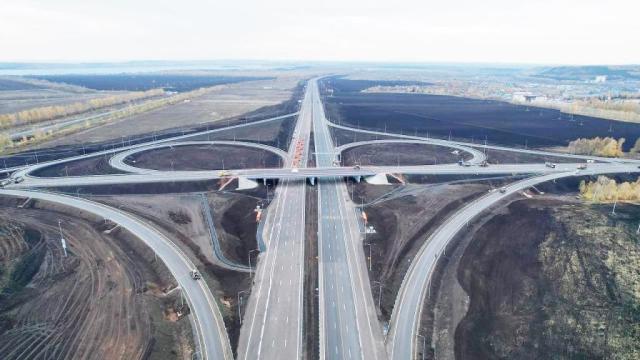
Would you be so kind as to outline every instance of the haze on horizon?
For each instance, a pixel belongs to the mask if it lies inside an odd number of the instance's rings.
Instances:
[[[41,0],[24,0],[17,2],[5,2],[0,13],[0,61],[62,61],[199,60],[236,59],[256,60],[436,62],[469,62],[555,64],[640,64],[640,48],[637,44],[637,36],[640,32],[640,3],[634,0],[584,1],[579,0],[522,2],[503,0],[474,1],[466,0],[432,3],[416,0],[382,1],[351,0],[347,2],[335,0],[304,4],[291,0],[263,1],[251,0],[217,3],[201,0],[177,2],[168,0],[108,1],[58,0],[54,2]]]

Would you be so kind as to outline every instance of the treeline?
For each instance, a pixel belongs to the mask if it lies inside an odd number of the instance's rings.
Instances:
[[[568,146],[570,151],[575,154],[599,156],[606,157],[619,157],[624,154],[622,147],[626,139],[622,138],[617,140],[611,137],[597,137],[592,139],[580,138],[570,142]]]
[[[588,181],[590,182],[581,181],[579,186],[580,196],[584,199],[595,202],[626,201],[636,201],[640,200],[640,178],[634,182],[623,182],[619,184],[616,181],[605,176],[599,176],[596,181]]]
[[[153,89],[148,91],[136,92],[132,92],[120,95],[115,95],[92,99],[84,102],[78,102],[70,104],[38,107],[8,114],[0,114],[0,129],[4,129],[41,122],[78,114],[89,111],[137,100],[163,95],[165,90],[159,89]]]
[[[207,88],[202,88],[187,92],[175,94],[175,95],[147,101],[135,106],[129,106],[104,116],[98,118],[55,130],[51,130],[47,132],[41,131],[36,131],[32,137],[24,137],[18,141],[12,141],[11,137],[7,134],[0,133],[0,154],[8,153],[29,145],[40,143],[53,138],[67,135],[101,124],[161,108],[165,106],[174,104],[203,95],[217,88],[215,87],[209,87]]]

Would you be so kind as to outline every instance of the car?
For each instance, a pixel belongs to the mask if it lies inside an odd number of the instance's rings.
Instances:
[[[556,168],[557,164],[549,162],[545,162],[545,166],[551,168]]]
[[[582,164],[578,166],[577,169],[582,170],[587,169],[587,165],[586,164]]]
[[[190,271],[190,275],[193,280],[197,280],[201,279],[201,276],[198,271],[194,269]]]
[[[360,165],[354,165],[353,168],[355,170],[360,170]]]
[[[5,179],[1,181],[0,182],[0,187],[4,187],[12,183],[11,179]]]
[[[504,194],[504,192],[505,194],[507,190],[506,187],[501,187],[499,190],[499,192]]]
[[[21,176],[19,176],[14,179],[14,183],[18,184],[19,183],[20,183],[24,181],[24,178]]]

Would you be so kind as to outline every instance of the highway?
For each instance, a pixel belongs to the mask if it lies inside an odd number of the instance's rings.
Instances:
[[[430,283],[432,274],[438,260],[449,242],[470,222],[481,213],[505,198],[515,193],[541,183],[575,175],[575,171],[548,174],[526,179],[506,186],[506,192],[493,191],[461,208],[444,223],[438,227],[426,241],[413,260],[404,278],[396,300],[390,323],[390,330],[386,340],[388,352],[392,360],[398,360],[415,359],[417,355],[418,330],[425,296]],[[613,166],[606,168],[581,170],[580,175],[595,175],[605,173],[624,173],[629,171],[623,167]]]
[[[573,171],[577,175],[584,171],[577,168],[585,163],[560,163],[554,168],[550,168],[542,164],[507,164],[491,165],[487,167],[473,166],[462,166],[455,164],[404,166],[364,166],[359,169],[355,169],[351,167],[325,166],[314,168],[291,168],[247,169],[219,171],[153,171],[148,173],[99,175],[58,177],[44,177],[24,176],[24,182],[8,185],[7,188],[22,189],[32,188],[127,184],[198,181],[211,180],[228,177],[244,177],[250,179],[293,179],[347,177],[367,177],[379,174],[449,175],[486,175],[509,174],[543,174]],[[627,162],[618,163],[599,163],[589,164],[587,168],[604,173],[611,171],[635,172],[639,169],[637,163]],[[319,160],[325,155],[318,155]]]
[[[303,286],[305,219],[305,179],[319,179],[318,218],[320,353],[321,359],[386,359],[412,359],[417,353],[416,339],[425,294],[438,258],[448,243],[472,219],[507,196],[542,182],[572,176],[638,172],[640,160],[603,158],[487,145],[489,149],[577,159],[575,163],[559,163],[554,168],[541,164],[507,164],[480,166],[485,157],[478,149],[482,145],[357,129],[330,123],[325,117],[315,78],[308,83],[300,112],[259,121],[185,135],[13,169],[12,178],[23,177],[23,182],[7,185],[0,195],[31,197],[63,204],[96,214],[122,225],[151,246],[165,262],[185,291],[197,321],[197,332],[207,358],[231,358],[230,349],[219,311],[205,283],[191,280],[187,272],[194,266],[168,239],[138,219],[115,209],[82,199],[42,192],[20,190],[38,188],[214,180],[229,177],[242,177],[250,179],[281,179],[269,209],[262,236],[265,240],[266,251],[260,254],[248,304],[244,314],[238,348],[238,359],[300,358],[304,356],[303,331]],[[361,179],[376,175],[394,173],[424,175],[484,175],[527,174],[536,176],[507,186],[505,193],[491,192],[461,209],[438,228],[427,240],[413,260],[396,299],[389,332],[385,341],[373,302],[357,219],[343,179],[348,176]],[[124,162],[127,157],[139,152],[170,146],[184,146],[197,144],[225,144],[247,146],[272,151],[284,159],[285,167],[273,169],[240,169],[208,171],[163,171],[138,168]],[[453,164],[410,166],[383,166],[339,167],[334,162],[340,152],[353,147],[380,143],[422,143],[450,147],[473,154],[468,166]],[[189,141],[191,137],[278,120],[295,115],[299,115],[288,152],[264,145],[246,142],[214,141]],[[130,173],[124,174],[58,177],[37,177],[30,174],[45,167],[88,158],[113,154],[110,165]],[[357,132],[397,137],[393,139],[365,141],[334,147],[329,126]],[[307,168],[310,134],[313,125],[317,168]],[[599,161],[581,170],[585,160]]]
[[[318,219],[320,344],[320,359],[386,359],[382,331],[373,302],[356,216],[344,182],[338,175],[328,175],[319,180]],[[316,162],[325,174],[334,164],[336,150],[330,136],[316,81],[311,81],[309,87],[312,91],[313,105],[314,142],[316,149]]]
[[[35,171],[46,167],[99,156],[110,155],[136,148],[145,147],[157,144],[180,141],[194,137],[204,135],[250,126],[267,123],[284,119],[290,117],[298,115],[298,113],[291,113],[283,115],[247,123],[238,124],[210,130],[201,131],[189,134],[181,135],[153,141],[112,149],[81,155],[64,158],[56,160],[38,163],[27,166],[14,168],[13,177],[28,175]]]
[[[238,358],[243,359],[300,359],[303,355],[303,315],[305,215],[306,188],[304,178],[286,179],[281,180],[276,189],[276,193],[269,207],[262,236],[268,249],[260,255],[248,304],[243,319],[238,348]],[[295,168],[306,166],[311,123],[309,87],[306,89],[286,160],[286,166]]]
[[[196,325],[195,330],[198,336],[196,343],[200,345],[200,352],[205,359],[233,359],[232,353],[224,323],[216,301],[204,280],[196,281],[190,278],[189,272],[195,267],[185,254],[167,238],[155,229],[134,217],[117,209],[102,204],[79,198],[51,193],[34,191],[0,190],[0,195],[36,199],[54,203],[73,208],[96,215],[119,225],[127,230],[144,242],[159,256],[177,281],[189,303]]]

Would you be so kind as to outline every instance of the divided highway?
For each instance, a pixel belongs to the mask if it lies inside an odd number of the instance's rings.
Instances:
[[[268,209],[263,235],[267,250],[260,257],[242,327],[239,342],[238,355],[239,359],[298,359],[302,357],[303,350],[303,287],[305,223],[305,179],[282,179],[276,189],[276,193]],[[306,166],[311,123],[309,87],[307,88],[286,159],[286,166],[296,168],[301,165]]]
[[[382,332],[372,298],[359,229],[353,205],[349,199],[347,189],[341,177],[330,175],[319,180],[318,222],[320,336],[320,359],[386,359],[386,354]],[[336,158],[336,150],[331,139],[316,81],[311,81],[309,87],[312,93],[313,103],[314,142],[316,150],[316,162],[324,171],[333,166]]]
[[[194,281],[189,274],[195,267],[185,254],[165,236],[140,220],[117,209],[91,201],[74,197],[44,192],[32,191],[0,190],[0,195],[15,197],[38,199],[70,207],[99,216],[120,225],[147,244],[162,260],[179,284],[190,306],[195,321],[197,337],[196,342],[204,359],[219,359],[232,360],[233,356],[224,323],[216,301],[207,285],[204,281]]]

